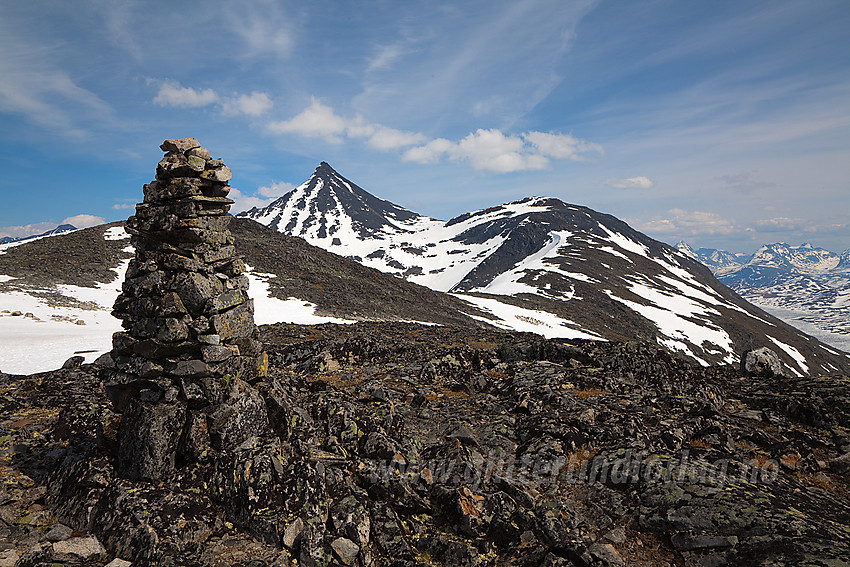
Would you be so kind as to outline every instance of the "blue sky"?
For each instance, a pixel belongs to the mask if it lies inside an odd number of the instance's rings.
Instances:
[[[68,219],[77,226],[126,218],[142,195],[141,186],[152,179],[163,139],[194,136],[232,168],[239,207],[260,205],[305,181],[322,159],[368,191],[420,213],[442,218],[530,195],[548,195],[613,214],[659,240],[750,252],[767,241],[809,242],[838,252],[850,247],[850,6],[846,0],[776,1],[604,1],[360,2],[206,1],[202,3],[117,0],[0,2],[0,236],[38,232]]]

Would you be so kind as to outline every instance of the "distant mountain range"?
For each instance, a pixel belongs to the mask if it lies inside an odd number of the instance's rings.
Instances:
[[[705,364],[735,362],[743,350],[766,345],[780,352],[784,362],[796,373],[831,372],[847,368],[848,356],[823,345],[745,301],[721,283],[699,262],[667,245],[650,238],[612,216],[550,198],[533,197],[468,213],[445,221],[423,216],[370,194],[323,162],[306,182],[264,208],[256,208],[238,215],[381,271],[451,295],[491,314],[490,323],[505,328],[534,331],[549,336],[619,340],[651,340],[666,349]]]
[[[676,247],[682,252],[709,267],[722,282],[751,302],[824,341],[850,352],[850,249],[838,254],[805,243],[799,246],[792,246],[783,242],[761,246],[753,255],[736,254],[727,251],[704,248],[695,250],[681,241]]]
[[[33,240],[49,236],[52,236],[76,230],[78,229],[70,224],[62,224],[55,228],[40,234],[21,237],[9,237],[9,236],[0,238],[0,245]]]

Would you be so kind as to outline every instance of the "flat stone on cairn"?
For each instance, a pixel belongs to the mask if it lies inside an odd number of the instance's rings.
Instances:
[[[250,382],[265,376],[267,358],[258,339],[243,261],[237,256],[229,226],[231,170],[219,159],[213,159],[194,137],[165,141],[160,148],[166,153],[157,166],[156,179],[144,187],[144,200],[125,224],[137,253],[130,262],[122,291],[114,305],[113,315],[121,320],[125,331],[114,334],[112,356],[114,367],[105,387],[116,410],[123,413],[119,434],[119,475],[150,480],[162,479],[174,469],[184,429],[197,431],[199,419],[204,423],[207,416],[221,413],[219,406],[234,404],[233,396],[251,389]],[[213,450],[226,450],[223,446],[215,447],[215,431],[205,431],[213,441]],[[193,447],[199,440],[187,440]],[[262,434],[262,426],[252,434]]]

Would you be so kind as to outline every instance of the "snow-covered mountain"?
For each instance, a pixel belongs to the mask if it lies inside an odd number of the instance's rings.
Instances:
[[[684,253],[694,253],[693,257],[710,268],[720,280],[748,300],[778,317],[832,345],[850,352],[850,249],[839,255],[807,243],[795,247],[781,242],[762,246],[751,256],[704,248],[694,251],[683,242],[676,246]],[[717,263],[716,258],[734,258],[739,262]]]
[[[676,249],[643,235],[614,217],[552,198],[533,197],[469,213],[444,221],[426,217],[375,197],[322,163],[308,181],[264,208],[255,208],[240,215],[377,269],[468,301],[498,318],[494,324],[507,328],[536,331],[547,336],[624,340],[646,339],[705,364],[734,362],[743,350],[766,345],[779,351],[789,368],[798,373],[846,371],[850,359],[752,306],[715,279],[708,269]]]
[[[0,246],[13,243],[21,243],[45,237],[57,235],[76,230],[78,229],[70,224],[61,224],[55,228],[40,234],[36,235],[21,237],[4,237],[0,238]]]
[[[696,250],[692,249],[687,243],[681,241],[675,246],[679,251],[693,259],[698,261],[709,268],[716,275],[721,275],[734,272],[738,270],[753,257],[741,254],[734,254],[728,251],[704,248],[700,248]]]

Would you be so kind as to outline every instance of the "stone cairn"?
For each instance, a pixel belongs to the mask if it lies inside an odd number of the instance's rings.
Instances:
[[[237,256],[229,226],[231,170],[219,159],[211,159],[209,151],[192,138],[165,141],[160,148],[167,153],[157,166],[156,179],[144,187],[144,201],[136,206],[136,213],[125,222],[137,255],[130,261],[122,291],[115,303],[113,315],[121,320],[125,331],[113,335],[112,369],[105,387],[116,411],[123,414],[117,434],[118,452],[117,473],[130,478],[161,480],[174,470],[175,462],[199,460],[210,449],[224,449],[227,425],[219,423],[217,434],[210,422],[221,419],[221,408],[229,405],[233,419],[233,400],[252,387],[248,384],[265,375],[267,363],[253,318],[253,301],[247,296],[248,284],[243,261]]]

